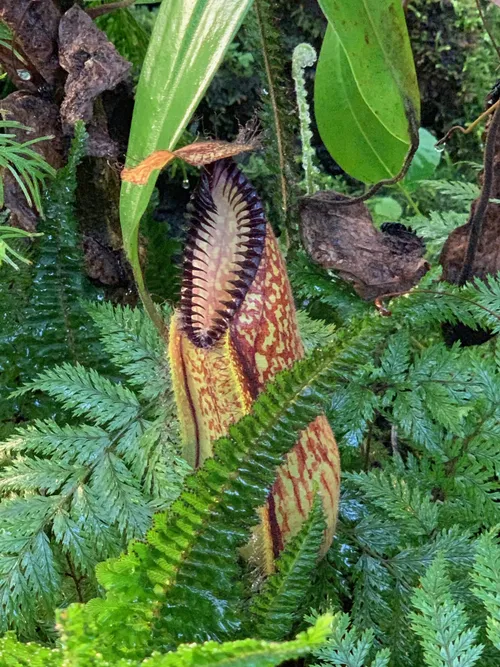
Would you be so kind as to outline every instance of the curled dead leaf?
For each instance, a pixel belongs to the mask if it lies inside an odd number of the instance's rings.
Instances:
[[[371,300],[388,293],[410,290],[430,268],[424,257],[425,247],[420,239],[401,225],[395,223],[386,225],[384,233],[374,226],[370,212],[364,204],[359,202],[348,206],[338,204],[345,196],[331,191],[323,191],[302,199],[300,206],[300,225],[303,244],[311,259],[326,269],[333,269],[345,280],[351,283],[361,298]]]
[[[257,141],[251,141],[247,143],[216,141],[207,141],[205,142],[196,142],[172,152],[167,150],[156,151],[142,161],[136,167],[122,169],[121,180],[139,185],[145,185],[153,171],[162,169],[176,157],[191,165],[198,167],[204,166],[225,158],[233,157],[241,153],[257,149]]]

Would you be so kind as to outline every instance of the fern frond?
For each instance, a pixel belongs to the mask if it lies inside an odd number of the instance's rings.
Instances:
[[[411,614],[412,628],[419,638],[423,651],[425,663],[429,667],[473,667],[481,657],[484,646],[476,643],[478,628],[469,628],[463,604],[454,601],[451,594],[451,582],[447,573],[445,559],[439,555],[421,580],[421,587],[415,590],[412,599],[415,610]]]
[[[438,193],[461,205],[466,206],[480,195],[480,188],[476,184],[464,181],[436,180],[426,180],[421,182],[421,185],[427,186]]]
[[[403,528],[416,535],[430,535],[438,525],[438,506],[432,502],[430,494],[423,493],[417,486],[412,488],[407,480],[403,480],[386,472],[373,470],[368,473],[346,473],[346,479],[365,493],[367,498],[385,512],[388,516],[398,520]]]
[[[369,663],[373,667],[388,667],[391,655],[389,649],[383,649],[377,652],[373,662],[368,663],[369,654],[373,651],[375,636],[374,632],[370,629],[360,633],[355,626],[350,626],[351,622],[348,614],[338,613],[333,617],[332,632],[325,646],[315,652],[315,656],[322,660],[321,664],[315,667],[328,667],[332,666],[347,667],[368,667]]]
[[[1,120],[0,125],[0,148],[0,167],[2,174],[6,171],[10,172],[21,190],[29,206],[33,206],[42,213],[42,206],[41,189],[49,177],[54,177],[56,172],[52,166],[48,164],[42,156],[30,147],[37,143],[54,138],[49,136],[41,137],[23,142],[18,142],[15,134],[7,132],[17,129],[29,132],[31,129],[16,121],[8,120]],[[4,207],[3,186],[3,177],[0,177],[0,208]]]
[[[286,546],[276,563],[276,572],[266,580],[261,591],[253,598],[249,611],[250,615],[249,634],[266,640],[277,641],[284,639],[289,635],[300,609],[300,605],[304,598],[310,583],[310,578],[317,561],[319,551],[321,547],[326,526],[322,507],[321,498],[317,496],[306,521],[298,534]]]
[[[341,375],[347,360],[355,357],[351,337],[349,351],[343,355],[339,344],[314,353],[308,359],[298,362],[291,371],[281,373],[254,404],[252,413],[230,428],[229,435],[215,442],[215,458],[207,460],[203,467],[187,479],[186,489],[167,513],[160,513],[155,518],[154,528],[147,534],[147,544],[131,543],[128,555],[99,566],[98,579],[108,592],[106,601],[96,600],[87,609],[97,629],[105,618],[109,644],[122,644],[124,652],[136,654],[151,644],[210,638],[222,638],[239,631],[241,621],[237,615],[240,591],[236,583],[237,568],[236,553],[248,538],[249,531],[258,521],[256,511],[265,501],[277,467],[296,440],[297,434],[315,418],[328,398],[327,389],[337,374]],[[130,630],[132,626],[136,628],[135,643],[130,645]],[[101,635],[100,643],[103,653],[106,645]]]
[[[156,652],[139,663],[137,660],[120,659],[118,652],[108,661],[98,649],[89,648],[84,641],[87,633],[86,618],[83,607],[68,610],[59,613],[59,626],[62,631],[61,642],[63,646],[62,653],[66,664],[93,665],[97,667],[106,667],[112,664],[118,667],[138,667],[142,665],[150,667],[192,667],[196,665],[211,667],[276,667],[284,662],[309,655],[323,645],[327,639],[331,629],[332,618],[331,614],[325,614],[315,619],[313,625],[297,635],[295,639],[287,642],[268,642],[256,639],[245,639],[220,643],[211,641],[200,644],[181,644],[176,650],[161,654]]]
[[[36,234],[30,233],[20,229],[5,225],[0,225],[0,266],[5,263],[11,265],[9,266],[16,270],[20,270],[14,260],[22,262],[25,264],[31,264],[31,262],[6,241],[9,240],[14,240],[32,238],[40,234]],[[0,222],[5,218],[0,212]]]
[[[89,313],[99,330],[101,343],[113,362],[127,377],[130,385],[141,388],[141,393],[145,399],[150,400],[156,399],[170,387],[170,379],[167,358],[164,352],[164,344],[156,328],[148,317],[138,308],[133,309],[127,306],[114,306],[108,303],[96,304],[91,303],[87,307]],[[164,316],[167,323],[169,313],[165,309]]]
[[[472,576],[475,587],[472,592],[481,600],[488,614],[487,621],[487,633],[488,637],[495,647],[500,651],[500,544],[497,536],[498,530],[494,529],[481,535],[477,541],[477,546]]]
[[[77,124],[67,166],[59,171],[44,196],[45,219],[40,222],[39,229],[43,234],[33,253],[33,268],[24,278],[23,290],[19,295],[16,306],[3,321],[0,336],[0,356],[2,360],[2,373],[7,381],[0,389],[3,402],[9,389],[15,388],[41,370],[64,360],[85,361],[94,366],[102,363],[102,355],[88,317],[81,304],[82,298],[91,296],[93,291],[83,275],[82,269],[83,259],[74,211],[76,184],[76,169],[85,151],[86,133],[83,124]],[[31,416],[38,417],[49,416],[54,405],[46,399],[35,403],[17,399],[10,409],[18,419],[26,420]]]
[[[34,380],[15,392],[13,396],[20,396],[32,391],[41,391],[56,399],[65,408],[72,411],[76,417],[85,416],[99,426],[106,425],[114,429],[119,429],[139,417],[140,405],[138,398],[131,390],[102,376],[93,369],[87,370],[80,364],[73,365],[65,363],[60,366],[44,371]]]
[[[319,319],[313,319],[305,310],[297,310],[297,318],[300,334],[306,353],[310,352],[317,347],[323,347],[331,343],[335,335],[336,326]]]
[[[179,456],[175,410],[159,337],[150,334],[144,312],[105,307],[97,309],[99,326],[109,332],[108,351],[120,358],[137,393],[123,383],[110,380],[80,365],[65,364],[45,372],[15,395],[23,395],[28,391],[45,391],[76,417],[92,423],[60,425],[53,419],[36,420],[26,428],[21,428],[0,447],[3,466],[0,472],[0,526],[0,562],[6,573],[0,581],[1,628],[15,627],[28,638],[39,617],[51,620],[55,605],[95,595],[94,567],[97,561],[116,555],[129,539],[143,536],[150,526],[153,511],[165,509],[177,496],[188,467]],[[156,364],[160,365],[156,374],[164,376],[153,401],[141,383],[148,383]],[[37,578],[27,576],[27,563],[46,562],[47,567],[39,569]],[[74,587],[63,585],[71,577]],[[82,587],[89,592],[85,594],[74,588]]]
[[[147,662],[154,667],[187,667],[204,664],[216,667],[247,667],[251,665],[258,667],[275,667],[286,661],[309,655],[326,641],[330,631],[331,615],[327,614],[317,619],[314,626],[299,634],[295,640],[282,643],[261,641],[254,639],[247,639],[220,644],[215,642],[208,642],[199,646],[180,646],[176,651],[166,655],[151,658]]]

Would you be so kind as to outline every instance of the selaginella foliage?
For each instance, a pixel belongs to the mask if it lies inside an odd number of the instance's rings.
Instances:
[[[35,395],[40,392],[51,396],[69,420],[37,419],[28,426],[20,428],[2,444],[0,564],[0,593],[3,629],[14,627],[23,635],[32,636],[37,626],[53,623],[54,607],[76,600],[83,601],[97,593],[94,571],[97,562],[119,552],[130,538],[142,536],[148,527],[153,513],[169,505],[177,494],[187,467],[177,455],[177,427],[164,348],[158,333],[140,310],[87,304],[88,316],[100,331],[102,343],[115,370],[111,378],[101,375],[93,368],[67,362],[41,373],[18,393]]]
[[[300,313],[303,334],[313,352],[290,371],[281,374],[256,403],[253,413],[239,422],[215,447],[217,456],[189,478],[175,504],[186,469],[177,457],[177,434],[162,341],[142,311],[106,305],[87,305],[88,313],[101,332],[101,341],[117,371],[113,380],[81,365],[64,364],[42,373],[21,391],[46,391],[64,406],[70,422],[39,421],[21,429],[1,447],[5,462],[2,474],[2,571],[9,575],[2,599],[5,624],[31,637],[49,626],[54,606],[88,600],[104,589],[105,596],[59,613],[63,654],[78,656],[85,665],[98,654],[105,664],[138,664],[156,650],[173,656],[183,642],[215,639],[231,642],[250,636],[265,640],[286,640],[309,608],[345,610],[346,600],[351,613],[333,617],[329,642],[317,651],[318,665],[494,665],[497,657],[499,611],[498,576],[499,547],[494,530],[499,521],[496,478],[500,461],[497,448],[500,381],[495,342],[477,348],[444,347],[439,326],[444,321],[459,321],[499,330],[500,282],[495,279],[460,289],[435,283],[431,275],[412,295],[395,303],[390,317],[382,317],[372,308],[352,313],[352,323],[335,329]],[[344,490],[337,536],[325,561],[315,566],[324,521],[316,505],[301,533],[281,556],[276,572],[255,596],[255,574],[244,572],[236,550],[245,543],[277,466],[299,430],[326,407],[336,428],[344,458]],[[335,283],[315,291],[316,305],[332,320]],[[128,554],[99,565],[94,580],[93,564],[121,551],[127,539],[145,535],[147,540],[129,544]],[[57,652],[47,652],[45,660],[59,660]],[[227,645],[227,651],[240,651],[239,643]],[[307,290],[307,278],[301,271],[302,290]]]

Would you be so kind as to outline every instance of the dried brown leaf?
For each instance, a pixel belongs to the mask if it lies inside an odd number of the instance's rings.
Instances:
[[[165,150],[154,152],[134,168],[125,168],[122,172],[122,180],[139,185],[145,185],[153,171],[164,167],[176,157],[193,166],[199,167],[210,164],[218,160],[235,156],[241,153],[254,150],[257,144],[254,142],[245,144],[236,142],[212,141],[196,142],[172,152]]]
[[[310,257],[323,268],[335,270],[342,278],[352,283],[355,290],[364,300],[372,300],[384,294],[410,290],[430,268],[423,256],[425,249],[421,240],[409,231],[396,227],[396,233],[383,233],[375,228],[369,211],[363,203],[357,203],[350,206],[336,206],[343,196],[331,191],[323,191],[302,199],[300,206],[300,224],[303,243]]]

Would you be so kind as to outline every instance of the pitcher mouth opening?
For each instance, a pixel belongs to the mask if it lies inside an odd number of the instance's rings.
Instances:
[[[232,160],[221,160],[204,169],[199,186],[193,196],[188,209],[189,219],[183,258],[183,270],[180,308],[183,327],[188,337],[198,348],[210,348],[220,340],[243,301],[255,278],[264,250],[266,235],[266,220],[262,203],[253,187]]]

